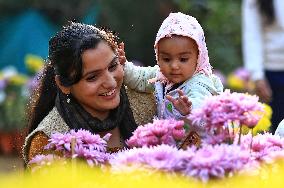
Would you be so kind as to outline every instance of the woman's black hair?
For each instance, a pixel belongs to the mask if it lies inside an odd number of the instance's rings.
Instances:
[[[78,82],[82,76],[82,55],[85,50],[96,48],[99,42],[103,41],[107,43],[112,49],[115,52],[117,48],[117,42],[118,38],[112,32],[99,29],[93,26],[84,24],[71,22],[70,24],[66,26],[53,37],[49,40],[49,55],[43,71],[39,78],[40,82],[39,86],[34,91],[30,99],[28,106],[28,112],[27,116],[28,122],[28,133],[31,133],[38,125],[54,106],[58,88],[55,81],[55,75],[59,75],[59,80],[63,86],[70,86]]]
[[[258,2],[259,8],[261,13],[265,19],[265,23],[270,24],[272,24],[275,20],[275,14],[273,0],[258,0]]]

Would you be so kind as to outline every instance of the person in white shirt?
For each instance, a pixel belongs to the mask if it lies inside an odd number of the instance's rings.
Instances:
[[[279,123],[284,117],[284,42],[284,0],[242,0],[242,24],[243,54],[245,67],[250,71],[251,77],[255,83],[255,90],[257,94],[263,102],[270,103],[273,111],[271,131],[273,134]]]
[[[275,132],[275,135],[279,135],[282,139],[284,136],[284,118],[279,124]]]

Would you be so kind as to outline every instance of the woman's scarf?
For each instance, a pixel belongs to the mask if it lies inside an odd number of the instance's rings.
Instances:
[[[59,113],[62,117],[70,129],[76,129],[74,130],[83,129],[88,130],[92,132],[92,133],[96,133],[108,131],[112,130],[118,126],[124,140],[128,139],[131,136],[133,131],[137,128],[137,124],[136,124],[131,110],[126,92],[124,86],[122,86],[120,92],[120,102],[119,106],[111,111],[106,119],[102,121],[95,117],[94,117],[89,113],[79,104],[75,98],[71,96],[71,95],[67,97],[67,95],[62,93],[60,89],[58,89],[58,93],[55,101],[55,105]],[[70,97],[69,104],[67,101]]]

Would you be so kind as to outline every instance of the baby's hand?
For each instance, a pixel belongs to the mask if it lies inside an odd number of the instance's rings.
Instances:
[[[191,109],[192,103],[188,98],[188,97],[184,95],[183,91],[179,89],[177,89],[179,95],[180,96],[176,99],[169,95],[166,95],[166,97],[174,106],[180,113],[181,115],[185,116],[191,113]]]
[[[118,46],[118,52],[119,60],[121,65],[125,65],[126,61],[127,61],[126,58],[124,48],[124,44],[122,41]]]

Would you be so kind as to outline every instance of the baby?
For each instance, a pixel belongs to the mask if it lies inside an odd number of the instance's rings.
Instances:
[[[190,114],[191,110],[200,107],[205,98],[209,96],[216,95],[223,91],[223,86],[219,78],[212,74],[212,69],[210,64],[203,30],[201,26],[194,17],[179,12],[177,13],[171,13],[163,22],[157,34],[154,46],[158,66],[150,67],[139,67],[134,65],[130,62],[125,62],[125,74],[124,81],[127,86],[133,89],[143,92],[155,92],[157,103],[157,108],[158,118],[163,119],[170,118],[183,119]],[[124,50],[122,45],[122,50]]]

